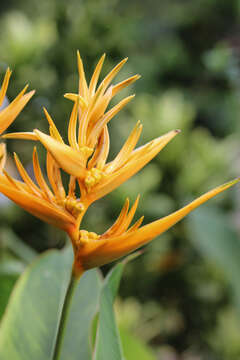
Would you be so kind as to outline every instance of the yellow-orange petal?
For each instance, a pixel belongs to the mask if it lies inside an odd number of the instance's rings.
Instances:
[[[78,102],[82,107],[86,107],[88,105],[86,101],[81,95],[73,93],[65,93],[64,96],[64,98],[68,99],[74,102]]]
[[[239,182],[240,178],[239,178],[217,187],[201,196],[189,204],[177,211],[167,216],[142,227],[135,231],[131,232],[127,232],[124,234],[119,236],[101,240],[101,236],[96,242],[90,241],[79,248],[76,258],[81,265],[83,269],[88,269],[106,264],[128,254],[151,241],[152,239],[166,231],[182,219],[188,214],[199,206],[215,196]]]
[[[8,181],[6,185],[10,185],[14,188],[21,191],[21,190],[28,192],[29,189],[26,189],[26,184],[22,182],[20,186],[20,181],[18,181],[12,178],[4,168],[2,171],[5,177],[5,178],[2,177],[1,175],[0,180],[3,184],[7,181],[6,180]],[[4,181],[2,180],[4,179]]]
[[[82,60],[80,54],[79,49],[77,52],[77,62],[78,66],[79,80],[79,93],[84,99],[88,100],[89,96],[89,92],[86,80],[84,68]]]
[[[109,135],[107,126],[105,126],[100,136],[94,153],[90,160],[88,162],[88,169],[91,169],[94,165],[98,169],[103,170],[104,167],[109,153],[110,143]]]
[[[62,143],[64,143],[64,142],[53,120],[48,112],[44,106],[43,109],[43,110],[47,120],[49,124],[49,131],[51,136],[58,141]]]
[[[117,219],[114,223],[101,237],[102,238],[108,238],[111,236],[116,234],[116,232],[119,232],[119,228],[123,226],[122,225],[125,221],[128,214],[129,206],[129,199],[127,198]]]
[[[134,216],[139,202],[140,196],[139,194],[137,197],[137,198],[131,208],[129,212],[124,217],[121,222],[120,224],[119,222],[118,228],[116,228],[114,232],[115,233],[111,232],[111,236],[115,236],[113,237],[119,236],[127,231],[128,228],[130,224],[131,223]]]
[[[0,173],[1,173],[5,165],[6,161],[7,154],[6,151],[6,145],[4,143],[0,143]]]
[[[42,192],[41,191],[36,185],[30,177],[26,171],[24,167],[21,162],[16,153],[14,153],[14,158],[18,171],[22,178],[24,182],[28,189],[28,192],[30,192],[40,197],[41,197]]]
[[[35,133],[31,132],[17,132],[15,133],[8,133],[1,136],[2,138],[7,139],[14,139],[29,140],[38,141],[38,139]]]
[[[69,214],[56,205],[54,206],[48,202],[29,193],[23,192],[14,188],[3,183],[0,177],[0,192],[2,193],[18,205],[33,215],[39,218],[44,221],[53,225],[66,231],[70,228],[74,226],[76,220]]]
[[[74,104],[70,118],[69,122],[68,131],[68,140],[70,145],[73,149],[78,150],[79,148],[79,147],[76,134],[77,121],[78,113],[78,107],[79,105],[77,100]]]
[[[84,157],[81,153],[81,151],[77,151],[73,149],[69,146],[61,143],[52,138],[51,136],[47,135],[36,129],[35,128],[34,132],[37,136],[39,140],[44,146],[51,154],[59,166],[66,172],[79,178],[84,178],[86,173],[85,165],[84,161],[85,161]]]
[[[2,134],[14,120],[34,94],[35,92],[36,91],[32,91],[24,95],[23,95],[26,90],[26,86],[21,93],[3,110],[0,113],[0,134]]]
[[[120,167],[123,163],[125,163],[134,149],[138,141],[141,134],[142,128],[140,121],[138,121],[121,149],[113,161],[107,165],[105,170],[108,174],[112,172],[116,169]]]
[[[136,81],[142,77],[138,74],[137,74],[133,76],[113,86],[112,95],[113,96],[114,96],[120,91],[123,89]]]
[[[50,183],[56,198],[60,202],[65,199],[66,195],[64,187],[62,183],[61,173],[60,169],[58,165],[52,156],[48,151],[47,154],[47,162],[46,160],[47,173],[48,179]]]
[[[89,121],[93,123],[91,124],[95,124],[101,117],[104,113],[110,102],[112,98],[112,87],[111,85],[103,96],[98,98],[96,102],[92,108],[89,118]]]
[[[9,82],[12,72],[9,68],[7,68],[4,78],[0,91],[0,106],[1,106],[7,91],[8,86]]]
[[[129,233],[137,230],[141,225],[144,219],[144,216],[143,216],[137,220],[127,231],[127,233]]]
[[[101,182],[94,187],[92,193],[89,194],[89,201],[95,201],[109,193],[119,186],[140,170],[142,168],[168,144],[179,132],[179,130],[173,130],[166,134],[151,142],[143,147],[144,151],[143,152],[139,151],[139,156],[133,158],[131,162],[126,160],[126,164],[111,174],[107,173]],[[145,150],[149,147],[148,151]]]
[[[106,55],[104,54],[103,54],[100,59],[95,69],[89,84],[89,91],[91,96],[93,96],[95,92],[96,87],[99,77],[103,64]]]
[[[90,134],[89,137],[87,145],[90,147],[94,147],[95,144],[103,128],[118,112],[132,100],[135,96],[136,95],[132,95],[127,97],[122,100],[116,105],[112,108],[104,115],[97,121]]]
[[[43,192],[48,200],[54,202],[54,196],[52,192],[48,186],[43,176],[39,162],[38,157],[37,151],[36,147],[34,147],[33,156],[33,164],[34,174],[37,182],[40,188]]]
[[[117,74],[126,62],[127,62],[128,58],[125,58],[112,69],[103,80],[99,86],[97,90],[96,94],[104,92],[113,79]]]

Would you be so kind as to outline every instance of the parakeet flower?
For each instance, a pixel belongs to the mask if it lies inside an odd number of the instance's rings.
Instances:
[[[48,183],[44,179],[38,160],[36,148],[33,152],[33,166],[37,185],[31,180],[16,154],[15,162],[23,181],[15,180],[5,172],[0,179],[0,191],[26,210],[43,220],[56,226],[67,232],[72,242],[74,253],[73,273],[78,276],[85,270],[111,262],[146,244],[175,224],[197,207],[211,198],[237,183],[239,179],[227,183],[208,192],[181,209],[163,218],[141,227],[143,216],[133,225],[129,227],[136,211],[139,197],[129,210],[129,200],[127,199],[117,220],[105,233],[99,235],[94,232],[89,232],[81,228],[81,221],[89,206],[94,202],[112,191],[136,173],[154,157],[178,134],[180,130],[172,130],[143,146],[136,148],[142,129],[141,122],[137,123],[118,154],[112,161],[108,162],[108,156],[110,144],[108,129],[108,123],[134,96],[128,96],[109,109],[110,102],[114,96],[124,88],[138,79],[139,75],[133,76],[122,82],[112,85],[113,80],[127,59],[122,60],[97,86],[105,55],[100,58],[88,85],[85,75],[82,61],[78,51],[79,90],[77,94],[72,93],[64,94],[66,98],[74,102],[68,125],[68,144],[65,144],[53,120],[45,108],[44,112],[49,124],[49,135],[37,129],[32,132],[13,133],[3,136],[7,138],[17,138],[38,141],[47,149],[47,159],[46,164]],[[67,191],[64,189],[61,178],[61,169],[69,175],[69,183]],[[78,185],[81,197],[77,198],[76,190]]]

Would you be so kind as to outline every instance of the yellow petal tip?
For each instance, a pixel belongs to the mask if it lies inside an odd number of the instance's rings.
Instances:
[[[82,105],[86,106],[88,105],[84,98],[81,95],[73,93],[65,93],[64,96],[64,98],[68,99],[74,102],[78,102],[84,104]]]

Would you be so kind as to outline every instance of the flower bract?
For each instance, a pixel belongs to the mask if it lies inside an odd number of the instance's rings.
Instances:
[[[94,267],[103,265],[119,258],[133,251],[146,244],[154,238],[170,228],[198,206],[237,183],[239,179],[229,182],[206,193],[181,209],[147,225],[141,226],[143,217],[130,226],[137,208],[139,197],[129,210],[129,200],[127,199],[117,220],[110,228],[101,235],[81,229],[82,219],[91,204],[111,192],[140,170],[168,144],[180,131],[175,129],[168,132],[140,147],[136,146],[142,131],[142,126],[139,120],[113,161],[108,161],[110,142],[108,125],[117,113],[133,99],[133,95],[127,97],[111,107],[111,100],[123,89],[138,79],[139,74],[113,85],[112,82],[127,60],[123,60],[111,70],[107,76],[98,85],[100,73],[105,59],[105,54],[101,57],[88,84],[86,79],[82,60],[78,51],[77,55],[79,80],[78,93],[66,93],[64,97],[73,102],[73,105],[68,124],[68,143],[65,143],[52,118],[45,108],[44,113],[49,125],[48,135],[38,129],[28,132],[5,134],[4,138],[16,138],[40,142],[46,148],[46,170],[48,181],[44,178],[38,159],[36,147],[33,152],[33,167],[37,184],[30,178],[16,154],[14,156],[16,165],[22,181],[13,179],[4,169],[0,179],[0,191],[26,210],[41,219],[67,232],[72,242],[74,253],[73,271],[77,277],[84,271]],[[17,97],[11,104],[15,115],[24,102],[28,101],[32,94],[28,93]],[[64,189],[61,176],[62,171],[66,172],[69,177],[68,190]],[[2,88],[5,89],[9,76],[7,72]],[[8,126],[9,120],[4,123],[2,129]],[[4,95],[5,90],[1,90],[0,97]],[[19,105],[13,106],[14,101]]]

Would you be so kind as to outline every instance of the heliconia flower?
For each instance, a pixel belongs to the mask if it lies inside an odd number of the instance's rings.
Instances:
[[[109,140],[107,128],[105,127],[99,142],[92,157],[89,161],[87,165],[83,166],[82,153],[54,139],[38,130],[33,130],[39,140],[44,145],[54,158],[61,168],[81,181],[82,185],[82,196],[85,202],[91,203],[104,196],[119,186],[142,168],[166,146],[168,142],[174,138],[180,131],[174,130],[154,140],[139,148],[134,149],[142,129],[142,125],[138,122],[131,134],[114,160],[109,163],[106,162],[109,150]]]
[[[33,165],[34,173],[38,186],[33,181],[28,174],[16,154],[14,154],[14,159],[19,173],[23,181],[21,181],[14,179],[3,169],[3,175],[0,175],[0,192],[9,198],[21,207],[30,213],[44,221],[62,229],[69,232],[75,225],[75,218],[78,207],[78,202],[76,199],[75,209],[75,213],[69,209],[70,204],[66,195],[62,182],[60,171],[54,160],[48,153],[47,158],[47,173],[49,182],[52,187],[52,191],[47,184],[43,176],[39,163],[36,148],[34,148],[33,155]]]
[[[97,65],[88,86],[86,80],[82,61],[79,52],[77,52],[79,80],[79,90],[78,94],[69,93],[64,96],[74,102],[74,103],[68,126],[68,137],[69,145],[65,144],[52,119],[45,108],[44,112],[49,124],[50,135],[45,134],[36,128],[33,133],[18,133],[8,134],[3,137],[8,138],[20,138],[40,141],[62,169],[69,174],[75,177],[80,184],[82,201],[88,205],[112,191],[136,173],[158,154],[168,142],[179,133],[179,130],[173,130],[139,148],[135,149],[137,143],[143,128],[139,120],[117,156],[113,161],[107,163],[110,143],[107,124],[134,96],[129,96],[122,100],[116,105],[106,112],[106,110],[112,98],[121,90],[138,79],[139,75],[133,76],[115,85],[108,86],[128,59],[123,60],[109,72],[97,88],[97,84],[105,56],[102,56]]]
[[[26,93],[28,86],[27,84],[24,88],[12,102],[6,107],[2,110],[0,110],[0,134],[2,134],[9,126],[15,119],[27,103],[30,100],[34,93],[34,91],[30,91],[29,93]],[[8,68],[5,74],[5,75],[0,91],[0,106],[1,106],[6,95],[7,90],[10,78],[12,73],[9,68]]]
[[[75,259],[73,268],[77,277],[78,276],[88,269],[101,266],[120,258],[128,254],[151,241],[152,239],[166,231],[199,206],[213,197],[240,181],[239,178],[220,186],[206,193],[179,210],[169,215],[142,227],[140,227],[144,218],[142,217],[129,228],[129,226],[133,218],[138,204],[139,196],[129,211],[129,200],[127,199],[117,220],[104,234],[100,235],[82,230],[80,231],[80,235],[74,244],[74,249]]]
[[[185,207],[163,218],[141,227],[143,217],[129,228],[138,204],[138,198],[129,211],[129,201],[127,200],[118,218],[112,227],[101,235],[81,229],[81,221],[89,206],[95,201],[112,191],[136,173],[150,161],[178,134],[180,130],[173,130],[140,147],[136,148],[143,126],[138,122],[114,160],[107,162],[110,144],[108,130],[108,122],[131,100],[131,96],[124,99],[109,110],[106,110],[111,100],[119,91],[139,78],[138,74],[115,85],[110,85],[113,79],[124,64],[126,59],[120,62],[104,79],[97,88],[97,84],[105,56],[102,56],[95,69],[88,86],[85,76],[82,61],[78,52],[79,89],[78,94],[69,93],[64,96],[74,102],[68,126],[68,139],[69,145],[65,144],[53,120],[45,108],[44,112],[49,124],[49,135],[44,133],[37,129],[32,132],[15,133],[4,135],[5,138],[15,138],[39,141],[47,149],[47,161],[46,166],[49,186],[43,177],[38,160],[36,148],[33,152],[33,165],[35,176],[38,186],[31,180],[16,154],[15,162],[23,181],[15,180],[3,170],[3,175],[0,175],[0,191],[30,213],[47,222],[66,231],[72,242],[74,253],[73,271],[76,276],[80,276],[82,272],[91,268],[105,264],[121,257],[146,244],[178,222],[190,212],[203,203],[237,183],[240,179],[234,180],[216,188],[201,196]],[[69,175],[68,192],[64,189],[61,178],[61,169]],[[80,199],[76,195],[76,188],[78,184],[80,192]]]

